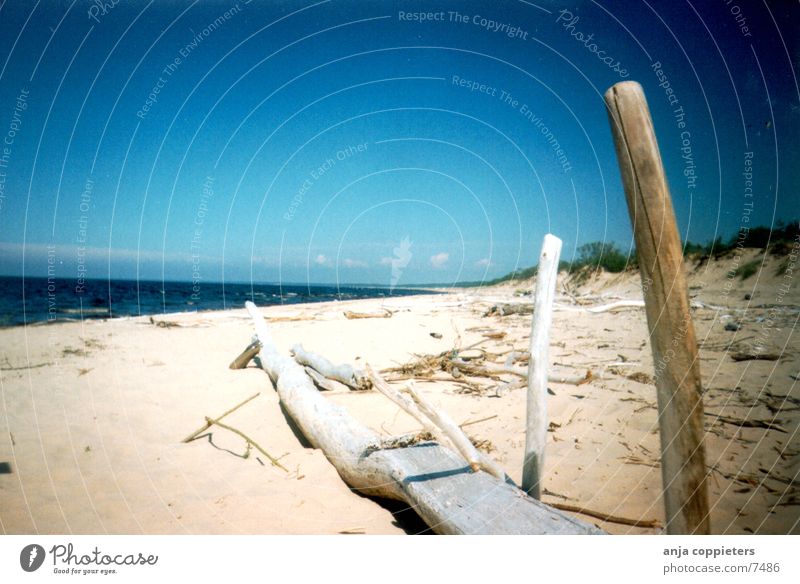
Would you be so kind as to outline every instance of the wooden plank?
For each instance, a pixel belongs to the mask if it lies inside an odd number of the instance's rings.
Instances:
[[[276,383],[276,388],[281,402],[289,415],[312,445],[321,449],[348,485],[366,495],[402,500],[409,504],[437,534],[598,534],[603,532],[597,528],[529,497],[515,486],[483,472],[473,472],[458,454],[431,441],[404,448],[375,450],[382,442],[380,436],[354,419],[344,408],[326,399],[318,392],[301,366],[292,359],[279,353],[272,340],[263,317],[254,304],[248,302],[246,306],[254,321],[257,335],[262,344],[260,360],[262,366]]]
[[[607,91],[605,96],[638,254],[651,344],[655,366],[662,458],[662,473],[668,534],[708,534],[710,530],[705,468],[702,393],[697,347],[684,272],[682,249],[672,204],[649,110],[642,88],[638,83],[629,81],[616,84]]]
[[[558,272],[558,266],[562,244],[560,239],[550,234],[546,234],[543,241],[537,271],[533,311],[527,396],[526,441],[523,467],[522,488],[531,496],[540,499],[548,424],[547,415],[547,389],[549,362],[549,344],[555,288]]]

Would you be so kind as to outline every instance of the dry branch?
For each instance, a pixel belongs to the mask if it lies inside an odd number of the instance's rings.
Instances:
[[[239,356],[234,359],[228,367],[233,370],[244,369],[257,354],[260,350],[261,346],[257,339],[248,345]]]
[[[401,500],[409,504],[437,534],[496,534],[500,533],[555,534],[598,534],[602,531],[524,495],[518,488],[487,473],[468,473],[460,456],[439,444],[427,443],[405,448],[381,450],[366,454],[367,448],[381,440],[376,434],[349,415],[345,409],[322,396],[303,369],[292,359],[278,353],[263,317],[254,304],[250,302],[245,304],[253,319],[262,348],[259,363],[275,382],[282,406],[308,441],[323,452],[349,486],[365,495]]]
[[[288,473],[289,472],[278,460],[278,459],[271,455],[256,442],[238,429],[232,427],[220,422],[219,419],[212,419],[207,417],[206,422],[210,425],[214,425],[232,432],[243,438],[246,442],[254,447],[262,453],[273,465],[278,467]]]
[[[254,394],[246,399],[225,412],[216,418],[209,420],[206,416],[206,424],[182,440],[183,443],[187,443],[195,439],[199,435],[208,429],[212,425],[234,412],[260,395],[260,392]]]
[[[603,521],[608,522],[644,528],[662,528],[661,521],[654,519],[649,520],[637,519],[631,519],[617,516],[589,509],[582,507],[559,503],[549,503],[551,506],[564,511],[572,512],[594,517]]]
[[[347,364],[335,365],[324,357],[314,353],[306,351],[301,344],[297,344],[292,347],[291,351],[295,359],[299,364],[311,367],[324,377],[340,382],[357,391],[367,390],[371,388],[371,383],[363,371],[354,368]]]
[[[425,432],[433,436],[439,443],[452,445],[456,451],[462,455],[474,472],[481,469],[504,481],[506,475],[495,463],[477,451],[471,441],[447,414],[438,410],[409,386],[402,392],[389,385],[367,364],[367,373],[374,388],[380,392],[405,411],[424,427]]]
[[[384,308],[382,313],[362,313],[350,311],[344,311],[344,316],[348,319],[357,319],[380,318],[388,318],[392,317],[393,313],[392,311]]]
[[[408,394],[421,412],[431,420],[450,440],[456,448],[464,457],[474,472],[476,472],[481,469],[480,455],[470,441],[463,432],[446,413],[437,409],[426,399],[413,389],[413,383],[409,383],[404,389],[404,393]],[[506,476],[503,472],[494,475],[502,479]]]

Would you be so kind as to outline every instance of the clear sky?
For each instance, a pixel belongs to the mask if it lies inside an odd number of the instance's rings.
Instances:
[[[603,239],[630,249],[631,231],[603,99],[606,89],[620,80],[639,80],[648,96],[683,238],[698,242],[731,237],[749,212],[750,226],[800,218],[798,3],[733,0],[425,2],[403,1],[102,1],[4,0],[0,11],[0,274],[44,276],[51,261],[59,277],[116,277],[177,280],[407,284],[492,278],[535,263],[543,235],[550,231],[564,240],[562,259],[571,260],[578,245]],[[747,199],[745,170],[752,170],[753,197]]]

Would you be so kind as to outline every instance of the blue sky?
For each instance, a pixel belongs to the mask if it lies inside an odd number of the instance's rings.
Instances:
[[[396,249],[406,237],[409,243],[396,285],[491,278],[535,263],[543,235],[550,231],[564,240],[563,259],[571,260],[578,245],[603,239],[630,248],[631,232],[602,94],[617,81],[632,79],[642,83],[649,101],[681,231],[692,242],[731,236],[741,226],[744,204],[752,199],[751,226],[799,218],[797,31],[789,23],[800,16],[797,3],[720,2],[269,2],[72,2],[4,0],[0,12],[0,274],[46,275],[49,253],[59,277],[117,277],[173,280],[372,283],[389,285]],[[745,158],[752,152],[754,198],[745,200]]]

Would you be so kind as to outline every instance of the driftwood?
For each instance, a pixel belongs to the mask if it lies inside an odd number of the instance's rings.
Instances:
[[[300,364],[310,367],[315,370],[324,377],[340,382],[357,391],[367,390],[371,388],[371,384],[365,373],[346,364],[335,365],[324,357],[311,352],[306,351],[299,343],[292,347],[291,351],[296,361]]]
[[[591,313],[599,313],[613,311],[625,308],[642,308],[646,305],[644,301],[634,300],[621,300],[609,304],[587,308],[586,310]]]
[[[309,366],[305,366],[304,369],[314,383],[320,390],[329,391],[336,391],[337,388],[335,382],[325,377]],[[340,385],[340,386],[349,389],[347,386]]]
[[[544,238],[538,264],[530,342],[530,355],[527,396],[526,439],[523,467],[522,488],[538,500],[541,495],[541,485],[548,426],[547,413],[547,390],[549,359],[549,339],[559,260],[562,243],[560,239],[548,233]]]
[[[505,316],[513,314],[518,314],[523,315],[532,314],[534,310],[533,304],[523,303],[514,303],[508,304],[502,304],[494,305],[487,311],[483,315],[484,317],[489,316]]]
[[[348,319],[357,319],[380,318],[388,318],[392,317],[393,313],[392,311],[384,308],[382,313],[361,313],[350,311],[344,311],[344,316]]]
[[[450,440],[459,452],[463,454],[473,471],[483,469],[500,479],[505,481],[505,473],[494,465],[488,465],[482,461],[482,457],[473,444],[460,428],[445,412],[438,410],[426,399],[414,390],[413,384],[409,383],[404,390],[412,399],[421,412],[429,418]]]
[[[478,451],[469,439],[457,425],[443,412],[437,411],[435,407],[416,392],[412,387],[408,387],[402,393],[388,384],[367,365],[367,372],[374,388],[380,392],[405,411],[423,426],[425,433],[431,435],[441,444],[451,444],[464,458],[473,471],[481,469],[502,480],[506,478],[505,473],[492,461]]]
[[[600,534],[601,530],[528,497],[515,486],[483,472],[473,473],[456,453],[435,443],[423,443],[412,447],[366,452],[369,446],[380,442],[378,435],[350,416],[344,408],[327,400],[316,389],[304,370],[292,359],[279,353],[272,339],[263,317],[254,304],[248,302],[246,306],[255,323],[257,335],[263,346],[259,356],[261,365],[276,382],[276,388],[281,402],[288,414],[312,445],[321,449],[348,485],[362,494],[406,501],[436,533],[445,534]]]
[[[654,363],[658,403],[662,469],[667,533],[672,534],[708,534],[710,530],[705,461],[702,392],[697,346],[684,270],[683,252],[672,203],[649,109],[641,86],[632,80],[615,84],[606,92],[605,98],[636,245]]]
[[[256,340],[248,345],[239,356],[234,359],[228,367],[233,370],[244,369],[257,354],[260,350],[260,343]]]

